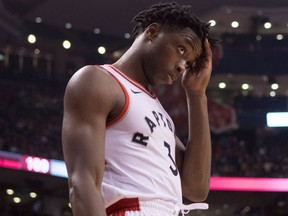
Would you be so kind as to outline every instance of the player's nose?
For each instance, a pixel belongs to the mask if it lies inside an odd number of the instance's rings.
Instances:
[[[181,75],[186,71],[187,67],[186,64],[187,66],[186,61],[182,61],[178,63],[176,67],[178,74]]]

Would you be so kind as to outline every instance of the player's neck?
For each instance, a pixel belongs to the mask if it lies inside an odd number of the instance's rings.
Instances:
[[[141,84],[146,88],[148,89],[149,87],[149,85],[144,72],[141,61],[141,56],[132,46],[126,51],[120,59],[113,64],[113,65],[123,73],[125,74],[130,78],[136,81]]]

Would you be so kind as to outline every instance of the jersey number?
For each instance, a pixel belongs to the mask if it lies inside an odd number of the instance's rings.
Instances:
[[[174,169],[171,165],[170,168],[170,169],[175,177],[176,176],[178,175],[178,170],[175,162],[172,156],[171,155],[171,150],[170,145],[166,142],[164,140],[164,145],[168,150],[168,155],[172,162],[174,166]]]

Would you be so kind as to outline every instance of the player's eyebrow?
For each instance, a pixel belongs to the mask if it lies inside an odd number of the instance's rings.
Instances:
[[[185,42],[190,46],[192,50],[195,55],[195,60],[193,61],[195,61],[201,56],[202,52],[202,48],[200,40],[197,36],[187,35],[185,37]]]
[[[202,48],[200,39],[195,35],[193,34],[188,34],[186,35],[185,33],[185,42],[192,48],[192,52],[193,51],[196,53],[195,58],[196,59],[200,57],[202,53]]]

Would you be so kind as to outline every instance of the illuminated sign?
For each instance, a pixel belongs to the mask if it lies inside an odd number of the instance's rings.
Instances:
[[[288,127],[288,112],[270,112],[266,114],[266,118],[267,126],[270,127]]]
[[[8,152],[0,151],[0,167],[3,167],[13,169],[22,169],[21,156],[21,155],[13,153]]]
[[[23,156],[22,155],[23,167],[22,169],[27,171],[39,173],[48,174],[50,173],[50,162],[48,159],[31,156]]]
[[[253,191],[282,192],[288,192],[288,179],[286,178],[251,178],[231,177],[212,177],[211,180],[210,189],[212,190],[216,190],[237,191]]]
[[[64,161],[49,159],[42,158],[33,156],[22,155],[3,151],[0,151],[0,167],[11,169],[22,170],[42,174],[48,174],[53,176],[66,178],[68,177],[66,167]],[[255,178],[229,177],[220,177],[212,176],[210,183],[210,190],[236,191],[255,191],[284,192],[288,192],[288,178]]]

